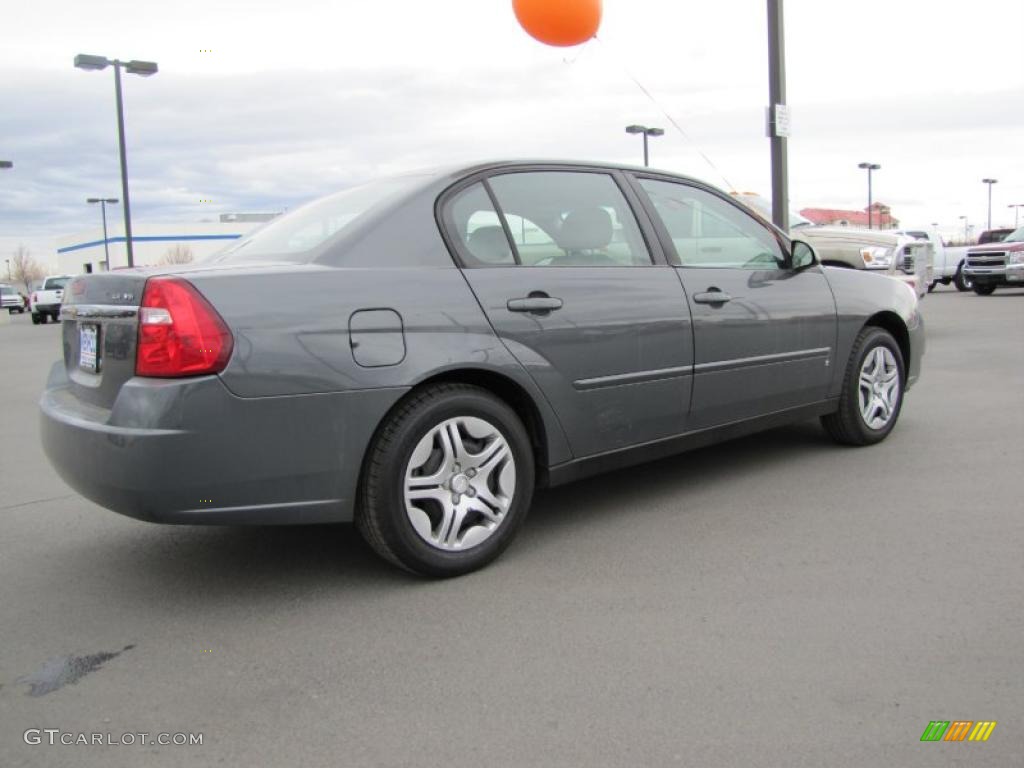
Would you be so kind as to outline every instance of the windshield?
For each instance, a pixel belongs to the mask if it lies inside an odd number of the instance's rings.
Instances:
[[[71,277],[61,277],[59,278],[50,278],[45,281],[43,288],[43,290],[54,290],[63,289]]]
[[[1003,242],[1024,242],[1024,226],[1014,231],[1003,239]]]
[[[10,295],[16,293],[11,287],[3,284],[0,288],[0,294],[5,295]]]
[[[405,176],[367,183],[311,202],[262,226],[213,256],[214,261],[293,259],[300,254],[307,254],[325,243],[370,210],[392,200],[410,188],[421,176]]]

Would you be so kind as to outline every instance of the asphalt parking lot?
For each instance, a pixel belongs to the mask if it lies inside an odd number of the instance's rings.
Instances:
[[[942,287],[922,303],[929,334],[922,379],[906,400],[900,423],[885,443],[865,450],[836,447],[814,422],[778,430],[540,494],[521,536],[500,560],[482,572],[443,583],[411,578],[375,559],[351,527],[224,529],[155,526],[111,514],[74,495],[53,473],[38,444],[36,405],[50,363],[60,355],[57,326],[32,326],[25,314],[0,327],[0,514],[0,766],[189,765],[469,766],[1007,766],[1024,764],[1024,521],[1018,472],[1024,472],[1024,291],[1001,291],[986,299]],[[203,745],[29,745],[23,735],[30,727],[70,733],[203,733]],[[920,743],[931,720],[993,720],[999,722],[987,743]]]

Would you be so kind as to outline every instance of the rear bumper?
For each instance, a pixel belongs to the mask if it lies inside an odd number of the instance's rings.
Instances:
[[[380,419],[406,390],[384,389],[285,397],[238,398],[215,376],[176,380],[131,379],[124,385],[112,410],[84,404],[71,392],[63,364],[56,363],[40,402],[42,443],[48,457],[64,481],[88,499],[118,513],[150,522],[198,524],[295,524],[351,521],[363,454]]]
[[[918,275],[909,275],[901,273],[895,273],[890,276],[910,286],[911,288],[919,298],[923,298],[927,293],[927,286],[929,281]]]
[[[918,380],[921,372],[922,362],[926,347],[926,336],[924,322],[919,312],[915,312],[913,317],[908,324],[908,330],[910,354],[907,364],[905,391],[909,391]]]

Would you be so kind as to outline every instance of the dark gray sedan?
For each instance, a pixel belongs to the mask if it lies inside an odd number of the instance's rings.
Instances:
[[[288,524],[354,521],[375,550],[398,566],[433,576],[457,575],[483,566],[506,548],[526,515],[535,486],[556,484],[793,421],[818,417],[834,439],[856,446],[879,442],[895,427],[904,394],[918,376],[925,340],[913,290],[886,276],[819,266],[811,248],[770,227],[720,191],[694,180],[651,170],[590,164],[502,162],[393,178],[331,195],[275,220],[203,264],[80,276],[66,290],[62,312],[64,360],[54,366],[41,401],[43,442],[48,456],[67,483],[98,504],[139,519],[168,523]]]

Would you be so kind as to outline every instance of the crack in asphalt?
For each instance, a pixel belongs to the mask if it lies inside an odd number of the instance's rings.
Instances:
[[[33,500],[5,506],[0,506],[0,511],[4,511],[46,502],[71,498],[75,498],[78,494],[69,494],[60,496]]]

